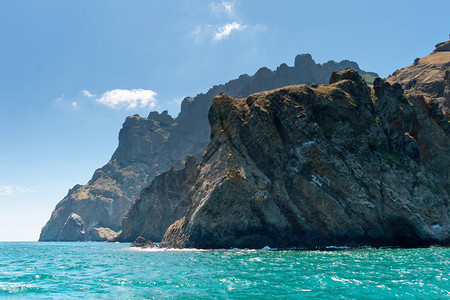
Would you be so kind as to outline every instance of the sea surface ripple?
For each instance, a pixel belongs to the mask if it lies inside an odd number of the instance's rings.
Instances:
[[[450,248],[392,249],[365,249],[338,251],[281,251],[259,250],[203,251],[140,251],[130,249],[127,244],[84,242],[65,243],[49,242],[1,242],[0,247],[0,298],[7,297],[29,299],[41,298],[48,299],[84,298],[117,299],[143,298],[160,299],[173,298],[194,299],[271,299],[275,298],[286,299],[318,298],[325,299],[369,299],[404,298],[450,299]]]

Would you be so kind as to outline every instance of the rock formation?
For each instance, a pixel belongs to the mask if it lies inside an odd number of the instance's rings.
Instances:
[[[141,236],[140,236],[135,240],[133,241],[130,247],[144,248],[157,248],[157,247],[152,241],[148,240],[147,240]]]
[[[435,50],[429,55],[425,57],[416,59],[412,65],[397,71],[392,74],[387,80],[392,83],[400,83],[404,88],[406,93],[410,93],[416,95],[420,94],[424,95],[425,99],[428,103],[437,102],[446,117],[450,119],[450,40],[437,44]]]
[[[194,98],[187,98],[183,101],[180,114],[177,119],[178,124],[183,124],[183,126],[177,126],[172,130],[169,140],[165,146],[164,152],[175,153],[174,157],[180,157],[190,153],[199,155],[209,141],[210,128],[207,118],[207,112],[214,96],[221,92],[225,92],[237,97],[244,96],[263,90],[304,82],[315,83],[326,83],[332,70],[342,70],[346,67],[355,67],[362,75],[377,76],[377,74],[360,70],[356,63],[348,61],[338,63],[331,61],[322,65],[314,62],[309,54],[296,56],[294,68],[283,64],[275,71],[264,68],[259,69],[254,76],[242,75],[237,80],[233,80],[224,85],[215,86],[206,94],[201,94]],[[130,242],[141,236],[154,241],[160,241],[169,225],[184,215],[187,209],[187,196],[194,179],[194,169],[186,170],[168,171],[155,179],[148,188],[143,191],[124,219],[122,232],[115,241]],[[178,209],[173,212],[174,206]]]
[[[209,119],[212,129],[210,142],[199,165],[197,178],[188,196],[189,207],[185,216],[170,226],[161,242],[162,246],[176,246],[202,248],[261,248],[268,245],[273,248],[288,247],[312,248],[333,245],[359,246],[364,245],[420,246],[434,243],[450,245],[449,201],[450,179],[450,146],[448,122],[442,122],[443,115],[432,114],[434,108],[420,96],[407,96],[399,84],[391,84],[378,78],[371,89],[355,70],[333,73],[328,85],[306,85],[292,86],[251,95],[245,99],[238,99],[222,94],[215,98],[209,112]]]
[[[188,207],[187,197],[190,189],[195,181],[197,162],[194,156],[189,156],[186,161],[185,167],[179,170],[170,169],[155,177],[150,186],[144,189],[131,208],[123,220],[122,232],[116,240],[122,242],[132,242],[138,237],[144,237],[153,241],[160,241],[168,227],[174,222],[185,215]]]
[[[74,186],[54,210],[50,219],[41,231],[40,241],[78,240],[102,240],[114,238],[122,228],[122,219],[143,189],[149,185],[156,175],[172,167],[182,168],[185,157],[191,153],[199,159],[210,138],[210,128],[207,116],[212,99],[221,91],[235,97],[246,97],[252,93],[293,84],[306,83],[325,83],[332,71],[342,70],[351,66],[364,75],[376,76],[376,73],[367,73],[359,69],[356,63],[348,61],[338,63],[331,61],[324,64],[316,64],[309,54],[296,56],[294,68],[283,64],[274,71],[262,67],[254,76],[244,75],[223,85],[214,86],[205,94],[200,94],[193,98],[188,97],[183,100],[180,113],[176,119],[168,115],[166,111],[161,114],[152,111],[147,118],[136,116],[127,118],[119,135],[119,145],[111,159],[105,166],[97,170],[87,184]],[[72,214],[76,214],[78,222],[76,233],[67,231],[65,224],[73,221]],[[127,236],[126,240],[133,240],[138,237]],[[143,198],[152,193],[146,193]]]
[[[170,157],[175,165],[179,167],[183,166],[176,162],[190,154],[195,154],[198,158],[210,140],[210,128],[208,120],[208,112],[213,99],[218,93],[225,93],[233,97],[246,97],[253,93],[278,88],[285,86],[304,83],[314,83],[319,84],[328,82],[329,77],[333,71],[340,71],[350,67],[353,68],[363,75],[378,76],[376,73],[362,71],[355,62],[345,60],[338,63],[333,61],[322,64],[316,64],[310,54],[296,55],[294,66],[290,67],[285,64],[280,65],[274,72],[265,67],[261,68],[252,76],[245,74],[223,85],[217,85],[213,87],[205,94],[199,94],[194,98],[188,97],[184,99],[181,105],[181,111],[176,120],[178,125],[173,128],[168,141],[164,146],[163,151],[171,153]]]
[[[119,145],[108,164],[96,171],[87,185],[77,185],[69,191],[67,196],[58,204],[52,214],[51,218],[43,228],[40,237],[39,241],[68,241],[101,240],[113,239],[121,229],[123,217],[141,191],[154,176],[165,169],[164,165],[160,166],[155,163],[164,144],[167,140],[174,121],[165,110],[162,114],[151,113],[148,118],[142,118],[136,115],[127,118],[119,134]],[[77,220],[77,231],[69,230],[66,224],[70,224]]]

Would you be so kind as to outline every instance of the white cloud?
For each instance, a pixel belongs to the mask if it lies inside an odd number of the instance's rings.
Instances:
[[[156,103],[156,92],[151,90],[135,89],[129,90],[119,89],[115,89],[106,92],[102,94],[100,98],[97,99],[97,102],[108,106],[115,109],[124,108],[129,109],[133,109],[137,107],[142,108],[151,108],[155,107]]]
[[[218,31],[214,34],[214,40],[218,40],[227,39],[233,30],[237,30],[238,31],[244,29],[246,26],[236,22],[232,22],[234,23],[229,23],[223,26],[219,27]]]
[[[213,41],[219,41],[217,40],[227,39],[233,30],[237,30],[237,31],[245,29],[245,33],[250,37],[268,29],[267,25],[261,24],[249,25],[247,24],[245,25],[235,22],[220,26],[215,26],[210,24],[202,25],[197,25],[194,30],[190,32],[189,39],[197,43],[197,44],[201,44],[206,41],[211,42],[211,36]]]
[[[4,185],[0,185],[0,196],[11,196],[25,193],[29,193],[34,192],[34,191],[25,187],[20,187]]]
[[[234,11],[234,8],[235,2],[226,1],[222,1],[219,3],[211,3],[210,6],[211,10],[216,13],[221,13],[223,12],[229,15],[232,15]]]
[[[91,98],[96,96],[92,94],[87,90],[83,90],[81,91],[84,97],[85,96]]]
[[[73,108],[77,109],[78,107],[78,106],[77,102],[73,101],[71,105],[72,105]]]

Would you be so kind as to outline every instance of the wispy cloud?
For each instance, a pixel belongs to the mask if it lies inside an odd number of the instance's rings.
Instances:
[[[214,29],[213,25],[208,24],[206,25],[197,25],[194,30],[190,33],[189,39],[194,41],[198,43],[201,42],[205,41],[207,39],[209,40],[211,36],[215,31],[215,27]]]
[[[105,92],[96,101],[114,109],[126,108],[127,109],[133,109],[137,107],[142,108],[151,108],[155,107],[156,103],[156,97],[157,93],[151,90],[137,89],[128,90],[122,89],[116,89]]]
[[[172,98],[171,104],[172,103],[178,105],[180,105],[184,99],[184,97],[179,97],[181,98]]]
[[[258,24],[250,25],[246,24],[244,25],[237,22],[233,22],[221,26],[208,24],[204,25],[197,25],[194,30],[190,32],[189,39],[199,44],[203,44],[205,42],[224,40],[229,38],[233,31],[244,31],[245,29],[245,34],[249,37],[255,36],[257,34],[268,29],[266,25],[262,24]]]
[[[234,11],[235,2],[226,1],[222,1],[219,3],[212,3],[209,5],[212,11],[216,13],[224,13],[228,15],[232,15]]]
[[[247,26],[245,25],[241,25],[240,23],[234,22],[233,23],[229,23],[223,26],[219,27],[217,32],[214,35],[214,40],[220,40],[227,39],[230,35],[233,30],[239,31],[244,29]]]
[[[92,94],[87,90],[82,90],[81,92],[83,96],[91,98],[95,97],[96,96]]]
[[[54,102],[60,102],[64,99],[65,95],[63,93],[61,96],[56,98],[55,100],[54,98]]]
[[[78,103],[74,101],[73,100],[72,104],[71,104],[74,109],[78,109]]]
[[[10,196],[17,195],[21,194],[34,192],[34,191],[28,188],[24,187],[13,186],[5,185],[0,185],[0,196]]]

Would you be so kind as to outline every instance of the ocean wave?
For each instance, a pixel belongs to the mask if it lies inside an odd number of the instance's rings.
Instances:
[[[37,292],[41,289],[39,287],[35,287],[35,286],[21,284],[11,283],[2,283],[4,284],[0,284],[0,295],[4,293],[9,294],[20,294],[30,292]]]

